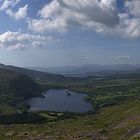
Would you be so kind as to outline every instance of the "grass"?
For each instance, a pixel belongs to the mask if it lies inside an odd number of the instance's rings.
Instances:
[[[0,139],[8,139],[10,138],[14,140],[32,138],[41,138],[45,139],[46,138],[50,138],[58,140],[70,140],[71,138],[76,139],[76,138],[80,140],[92,140],[92,138],[97,137],[101,138],[104,137],[110,140],[122,140],[127,138],[129,140],[138,139],[138,132],[140,132],[140,127],[139,129],[140,123],[140,102],[139,100],[131,102],[128,102],[124,104],[114,106],[105,108],[101,110],[99,114],[93,115],[87,115],[83,117],[80,116],[76,118],[64,120],[53,122],[41,124],[22,124],[20,125],[0,126]]]
[[[15,108],[10,105],[9,105],[5,103],[0,103],[0,111],[1,113],[0,114],[3,115],[16,114],[17,112]]]
[[[117,78],[98,81],[90,78],[86,80],[69,81],[69,82],[62,81],[45,86],[49,89],[50,88],[65,88],[84,93],[88,93],[87,101],[89,101],[95,106],[100,107],[97,109],[98,113],[94,114],[81,115],[77,115],[73,117],[73,114],[49,114],[49,112],[36,112],[41,116],[47,119],[42,123],[34,124],[28,123],[30,124],[20,124],[4,125],[0,125],[0,140],[6,139],[10,139],[17,140],[21,139],[25,140],[29,138],[32,139],[41,139],[64,140],[69,140],[73,139],[80,140],[92,140],[98,138],[102,140],[106,139],[109,140],[134,140],[140,139],[140,95],[140,79],[117,79]],[[0,108],[1,114],[7,115],[16,114],[16,109],[8,104],[4,103],[0,103]]]

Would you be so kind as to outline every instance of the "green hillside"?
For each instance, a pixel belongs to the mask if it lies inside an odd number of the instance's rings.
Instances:
[[[41,89],[40,85],[35,82],[30,78],[27,76],[11,70],[1,69],[0,70],[0,111],[1,113],[6,114],[16,113],[16,106],[17,106],[19,102],[23,101],[25,99],[36,96],[40,96],[41,94]]]
[[[55,122],[44,123],[38,124],[22,124],[18,125],[6,126],[1,125],[0,128],[1,133],[0,134],[0,139],[24,140],[28,139],[51,140],[139,140],[140,138],[140,134],[139,136],[140,130],[140,102],[138,101],[134,101],[132,102],[128,102],[124,104],[106,108],[100,111],[100,113],[96,115],[87,115],[83,117],[78,117],[71,119],[63,120]]]
[[[0,99],[6,99],[6,100],[11,98],[11,100],[15,98],[23,98],[23,99],[31,97],[40,95],[40,89],[39,85],[32,80],[32,79],[27,76],[14,71],[2,69],[0,69]]]
[[[32,71],[24,69],[24,75],[22,70],[22,68],[11,69],[1,68],[0,71],[0,132],[0,139],[24,140],[28,139],[59,140],[127,140],[136,140],[140,139],[140,117],[140,82],[139,73],[130,74],[124,75],[118,74],[104,77],[104,79],[97,79],[97,77],[93,77],[81,78],[64,77],[60,75],[56,75],[50,74],[50,77],[47,78],[48,74],[42,73],[40,77],[40,72],[35,72],[35,77],[31,75]],[[94,108],[94,112],[86,113],[82,114],[72,113],[64,112],[66,113],[54,113],[45,111],[43,112],[27,112],[27,107],[20,103],[20,102],[28,98],[41,95],[42,86],[46,88],[65,88],[76,91],[86,93],[87,95],[86,101],[90,101]]]
[[[64,79],[68,79],[67,78],[61,75],[57,74],[52,74],[50,73],[37,71],[23,68],[19,67],[17,67],[9,65],[0,64],[0,68],[7,70],[11,70],[17,72],[28,76],[33,79],[38,80],[49,82],[52,82],[60,80],[60,81]]]

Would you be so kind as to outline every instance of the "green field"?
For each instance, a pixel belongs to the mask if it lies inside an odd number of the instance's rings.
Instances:
[[[43,78],[39,77],[32,78],[19,72],[8,70],[0,70],[0,83],[1,81],[0,90],[0,139],[5,140],[10,139],[17,140],[21,139],[25,140],[29,139],[33,140],[37,139],[41,140],[136,140],[140,139],[140,78],[139,73],[135,74],[107,76],[103,79],[98,80],[97,77],[74,78],[74,77],[53,76],[52,81],[50,75],[49,80],[44,77]],[[31,97],[41,96],[41,92],[53,88],[58,89],[63,88],[78,92],[87,94],[85,100],[89,102],[93,105],[94,111],[81,114],[77,113],[70,113],[66,112],[62,113],[56,112],[28,112],[29,106],[22,104],[21,100],[22,101]]]
[[[139,135],[140,129],[140,101],[134,101],[132,102],[128,102],[124,104],[111,107],[108,107],[101,110],[99,114],[93,115],[87,115],[83,117],[78,117],[71,119],[62,120],[54,122],[45,123],[39,124],[25,124],[11,125],[5,126],[1,125],[0,128],[0,138],[3,139],[10,139],[17,140],[21,139],[25,140],[29,138],[32,139],[38,138],[39,139],[69,140],[73,139],[84,140],[90,140],[99,138],[105,140],[105,139],[114,140],[124,140],[128,139],[133,140],[140,139],[140,133]]]

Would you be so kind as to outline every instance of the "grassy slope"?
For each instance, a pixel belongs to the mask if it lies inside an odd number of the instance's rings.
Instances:
[[[15,106],[17,102],[22,101],[24,99],[29,98],[35,96],[40,96],[41,94],[41,89],[39,85],[30,78],[27,76],[14,71],[4,69],[0,69],[0,114],[12,114],[16,113],[16,109],[13,107]]]
[[[11,95],[9,94],[14,95],[16,94],[18,96],[22,95],[23,92],[23,97],[27,98],[24,96],[30,96],[31,93],[32,94],[36,94],[34,93],[32,92],[37,91],[36,95],[37,94],[39,90],[39,86],[38,84],[33,81],[35,80],[33,80],[27,76],[11,70],[1,69],[0,70],[0,96],[1,96],[6,94]],[[27,94],[27,92],[31,92],[30,93],[29,95],[24,95],[26,94],[25,93]]]
[[[3,115],[16,114],[17,113],[16,108],[12,106],[7,104],[8,103],[1,102],[0,105],[0,109],[1,115]]]
[[[0,126],[0,139],[11,138],[14,140],[22,139],[33,138],[45,139],[50,138],[58,140],[68,140],[72,139],[81,140],[90,140],[99,138],[105,140],[105,139],[114,140],[129,140],[138,139],[138,136],[140,136],[140,116],[140,101],[135,101],[131,102],[128,102],[124,104],[111,107],[105,108],[98,114],[96,116],[94,115],[88,115],[84,117],[79,117],[75,119],[72,119],[61,121],[56,122],[33,125],[34,124],[15,125],[7,126]]]
[[[41,124],[35,125],[31,124],[19,125],[0,126],[0,139],[6,139],[13,138],[13,140],[20,139],[27,139],[27,137],[34,138],[38,137],[40,139],[47,139],[48,136],[54,139],[61,140],[65,139],[66,140],[73,139],[86,140],[90,140],[98,138],[103,139],[117,140],[126,139],[133,139],[139,135],[140,129],[140,101],[136,101],[135,97],[138,98],[140,97],[139,95],[140,89],[139,87],[140,83],[140,79],[132,78],[128,79],[128,75],[127,78],[115,79],[111,78],[110,80],[95,81],[94,78],[82,79],[69,79],[67,83],[65,78],[59,82],[61,86],[67,87],[74,90],[91,93],[91,98],[96,97],[97,102],[109,103],[113,100],[121,103],[122,104],[109,107],[102,109],[99,114],[95,115],[88,115],[84,117],[78,117],[77,119],[73,119],[48,123]],[[25,76],[23,77],[15,72],[7,71],[3,70],[5,71],[0,71],[0,82],[1,88],[0,96],[4,99],[9,100],[13,99],[13,95],[17,98],[19,98],[19,91],[25,91],[21,93],[23,94],[28,92],[23,90],[26,86],[26,90],[31,87],[31,92],[35,83],[29,78]],[[4,114],[12,114],[17,111],[9,105],[1,102],[0,106],[0,110]],[[13,90],[16,94],[11,95],[8,89],[16,89],[16,92]],[[28,94],[25,94],[25,98],[29,97]],[[49,82],[54,86],[54,81],[53,83]],[[128,99],[132,101],[128,103]],[[125,98],[128,96],[130,98]],[[58,82],[55,83],[58,85]],[[73,80],[75,81],[73,84]],[[5,87],[5,89],[2,88]]]

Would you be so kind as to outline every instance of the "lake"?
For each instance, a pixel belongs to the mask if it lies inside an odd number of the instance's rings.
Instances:
[[[65,112],[65,111],[72,112],[84,112],[91,111],[92,109],[92,105],[84,100],[84,99],[87,95],[80,93],[78,93],[70,91],[63,89],[60,90],[56,89],[52,89],[48,91],[47,91],[43,94],[44,96],[44,98],[39,97],[35,97],[30,99],[25,103],[27,103],[31,106],[30,111],[35,111],[33,110],[40,111],[48,111]]]

